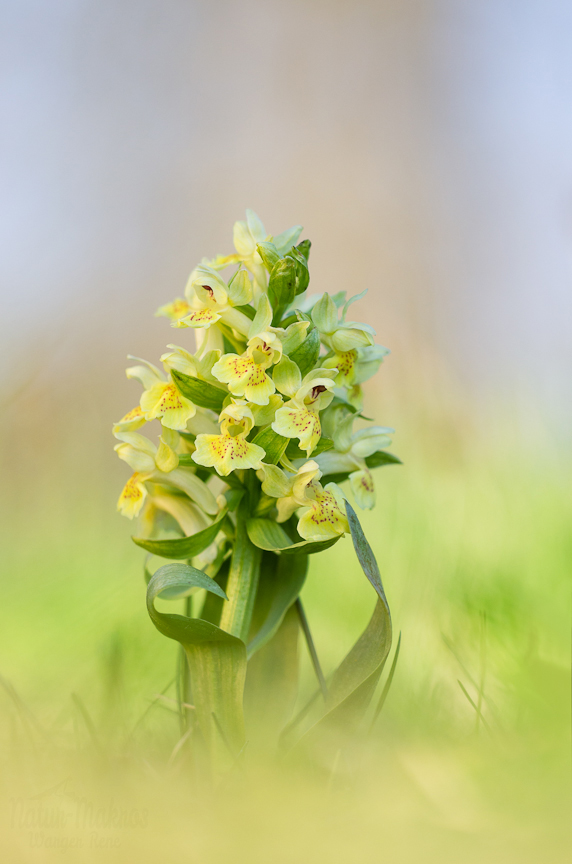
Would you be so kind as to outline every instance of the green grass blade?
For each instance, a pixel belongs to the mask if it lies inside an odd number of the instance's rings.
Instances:
[[[400,651],[401,641],[401,633],[400,631],[395,653],[387,680],[384,686],[378,703],[371,722],[370,731],[371,732],[377,719],[383,708],[391,686],[395,672]]]

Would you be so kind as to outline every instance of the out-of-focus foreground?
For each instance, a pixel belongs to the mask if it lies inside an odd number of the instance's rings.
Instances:
[[[129,860],[153,860],[166,845],[195,861],[345,861],[412,860],[533,861],[565,861],[566,808],[570,806],[569,673],[570,472],[543,434],[543,447],[527,449],[511,426],[492,419],[486,432],[470,420],[463,397],[435,369],[435,358],[419,356],[399,383],[386,360],[386,391],[375,415],[398,426],[395,449],[406,464],[378,469],[379,507],[362,521],[377,555],[402,647],[392,688],[372,734],[340,748],[333,760],[315,752],[309,761],[295,756],[275,763],[253,743],[234,774],[212,792],[195,784],[189,773],[188,742],[181,743],[173,682],[177,647],[155,631],[144,610],[143,553],[129,542],[130,525],[113,512],[121,477],[100,441],[73,438],[65,425],[30,438],[27,460],[13,460],[15,428],[6,428],[3,449],[7,482],[3,513],[5,581],[1,614],[3,787],[1,812],[11,860],[53,861],[68,853],[71,860]],[[315,559],[303,597],[326,672],[340,660],[367,620],[373,599],[347,540]],[[40,390],[15,399],[19,420],[47,408]],[[300,646],[305,673],[301,696],[307,697],[315,687],[304,647]]]

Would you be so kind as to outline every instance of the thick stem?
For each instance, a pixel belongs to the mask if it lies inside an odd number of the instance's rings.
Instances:
[[[260,572],[261,551],[250,542],[246,529],[246,514],[239,512],[237,515],[236,538],[230,568],[226,592],[229,599],[223,606],[220,625],[222,629],[246,642],[248,638]]]

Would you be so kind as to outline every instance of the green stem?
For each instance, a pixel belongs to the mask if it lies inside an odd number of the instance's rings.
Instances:
[[[226,592],[229,599],[223,606],[220,625],[222,629],[246,642],[248,638],[260,572],[261,551],[250,542],[246,529],[246,514],[240,510],[237,514],[236,537],[230,568]]]

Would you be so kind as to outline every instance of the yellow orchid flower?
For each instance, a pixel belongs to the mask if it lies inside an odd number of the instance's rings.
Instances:
[[[245,336],[250,328],[250,318],[234,307],[248,304],[252,298],[252,287],[245,270],[239,270],[227,284],[212,267],[201,264],[193,272],[190,288],[193,292],[190,302],[191,312],[174,323],[176,327],[208,328],[220,320]]]
[[[148,473],[134,472],[125,485],[119,497],[117,504],[117,510],[123,515],[130,519],[138,516],[142,508],[148,493],[146,488],[143,482],[150,476]]]
[[[266,295],[262,295],[259,302],[257,313],[250,327],[246,352],[241,355],[231,353],[223,355],[212,368],[212,374],[221,382],[227,384],[231,393],[238,397],[245,397],[250,402],[263,406],[268,405],[270,398],[276,391],[275,385],[265,370],[280,360],[282,353],[282,345],[275,331],[270,328],[272,317],[272,310]]]
[[[308,505],[301,513],[297,528],[298,532],[305,540],[314,541],[323,541],[349,532],[348,520],[343,507],[343,495],[335,483],[329,483],[324,487],[314,480],[307,488],[306,495],[309,500]]]
[[[140,365],[128,368],[126,372],[128,378],[136,378],[142,383],[144,390],[140,400],[140,406],[146,421],[160,419],[163,427],[174,430],[184,431],[188,420],[196,414],[196,406],[179,392],[174,383],[167,380],[156,367],[144,360],[140,360]]]
[[[319,481],[321,474],[319,466],[316,461],[310,460],[299,468],[295,474],[289,477],[277,466],[263,464],[259,477],[263,473],[262,491],[267,495],[277,498],[278,522],[287,521],[295,511],[299,511],[298,532],[305,540],[321,541],[333,538],[349,531],[347,518],[343,509],[343,496],[336,484],[332,483],[323,488]]]
[[[353,388],[364,382],[376,374],[383,359],[390,351],[379,344],[360,348],[354,348],[348,351],[335,351],[332,356],[322,361],[323,368],[338,368],[338,374],[335,380],[336,386]]]
[[[221,434],[217,435],[202,434],[197,435],[195,443],[196,449],[191,458],[199,465],[207,467],[214,467],[220,476],[226,476],[235,470],[240,469],[252,468],[256,470],[261,467],[261,461],[265,455],[264,449],[257,445],[246,441],[246,437],[254,425],[254,418],[251,410],[245,401],[232,399],[230,404],[221,412],[219,419]]]
[[[163,426],[175,430],[185,430],[187,421],[196,414],[196,406],[180,393],[174,383],[170,382],[156,384],[142,394],[140,404],[142,409],[145,413],[145,420],[160,419]]]
[[[162,472],[170,472],[177,468],[178,462],[178,457],[174,449],[179,444],[179,436],[170,430],[164,430],[157,448],[151,441],[141,434],[130,431],[118,431],[117,425],[113,431],[121,443],[116,445],[115,449],[119,457],[128,464],[135,472],[127,482],[119,498],[117,507],[121,513],[131,519],[139,514],[148,494],[145,485],[145,481],[150,478],[157,469]]]
[[[302,384],[293,392],[295,378],[290,378],[287,386],[276,384],[287,395],[291,396],[290,401],[277,410],[275,420],[272,424],[272,429],[277,433],[288,438],[298,438],[300,449],[305,450],[309,457],[321,437],[321,427],[319,411],[327,407],[333,399],[333,393],[334,381],[328,375],[336,376],[336,370],[332,370],[320,368],[309,373]],[[291,367],[296,366],[289,360]]]
[[[176,298],[175,300],[158,308],[155,314],[156,317],[166,317],[173,321],[177,321],[179,320],[191,311],[191,307],[187,300],[182,298]]]
[[[262,484],[262,491],[268,496],[277,498],[278,522],[287,521],[298,508],[308,504],[307,489],[314,479],[319,480],[321,474],[318,464],[314,461],[310,460],[298,469],[296,474],[289,477],[278,466],[263,464],[261,475],[264,477]]]
[[[122,417],[120,421],[113,426],[113,433],[120,432],[126,432],[135,431],[143,426],[147,422],[143,411],[140,405],[138,405]]]

